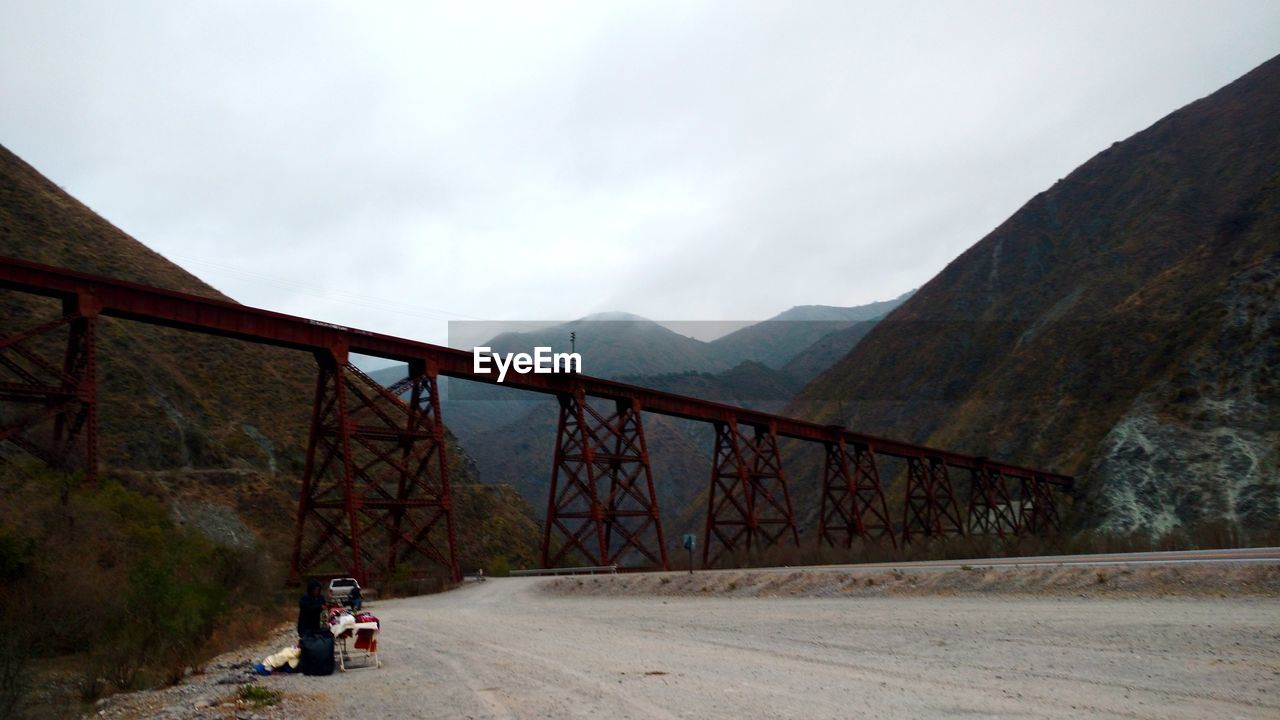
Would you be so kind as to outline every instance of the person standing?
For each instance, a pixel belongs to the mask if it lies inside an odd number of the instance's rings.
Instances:
[[[320,630],[322,626],[323,616],[326,604],[321,585],[318,580],[313,579],[308,582],[306,593],[300,597],[298,604],[299,608],[297,624],[297,630],[299,637],[314,633]]]

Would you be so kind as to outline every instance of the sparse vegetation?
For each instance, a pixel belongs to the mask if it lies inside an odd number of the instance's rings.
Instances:
[[[283,697],[282,691],[255,685],[242,685],[237,693],[238,699],[247,703],[256,708],[260,708],[278,704]]]
[[[261,629],[282,619],[281,611],[272,605],[280,577],[251,549],[222,548],[193,530],[174,525],[160,504],[110,481],[95,489],[78,485],[76,478],[38,469],[26,478],[0,467],[0,486],[8,497],[23,497],[23,503],[6,503],[0,511],[0,561],[9,595],[0,608],[5,626],[40,638],[40,642],[5,643],[0,656],[0,697],[6,717],[22,716],[21,698],[29,687],[27,657],[10,653],[13,647],[37,661],[57,656],[79,669],[78,694],[81,701],[91,701],[109,692],[178,681],[186,669],[243,637],[243,618],[266,619],[249,625]],[[62,711],[43,706],[34,710],[56,714]]]
[[[459,539],[459,561],[465,572],[480,568],[493,577],[504,577],[514,568],[529,568],[537,565],[541,538],[540,530],[532,518],[533,511],[523,498],[510,486],[481,484],[476,481],[474,469],[455,445],[451,450],[451,473],[453,477],[454,507]]]

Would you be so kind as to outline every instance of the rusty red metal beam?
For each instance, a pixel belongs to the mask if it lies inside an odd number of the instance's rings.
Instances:
[[[561,567],[567,558],[585,559],[589,566],[620,565],[627,561],[662,570],[670,569],[666,543],[640,415],[636,408],[620,402],[610,411],[601,412],[587,403],[585,396],[559,396],[561,408],[542,545],[543,567]],[[553,548],[552,538],[559,541],[557,550]]]
[[[86,297],[106,315],[196,332],[309,351],[348,352],[425,365],[428,373],[485,383],[497,384],[497,372],[475,373],[472,353],[218,300],[0,256],[0,287],[58,298]],[[955,468],[998,473],[1012,478],[1035,479],[1068,489],[1073,485],[1071,477],[979,457],[872,436],[836,427],[579,374],[521,374],[510,371],[502,386],[554,395],[581,394],[631,403],[646,412],[705,422],[728,422],[772,429],[778,436],[821,443],[842,439],[848,444],[872,446],[875,453],[908,459],[930,459]]]
[[[408,403],[339,357],[317,351],[318,378],[307,453],[296,519],[290,577],[295,581],[338,564],[364,584],[392,579],[404,562],[423,559],[444,566],[453,582],[460,581],[445,440],[435,377],[412,377]]]

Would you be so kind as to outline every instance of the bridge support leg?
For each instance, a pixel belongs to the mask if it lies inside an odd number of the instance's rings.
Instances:
[[[972,470],[968,514],[968,533],[978,535],[995,535],[1002,539],[1020,534],[1019,509],[1012,500],[1006,477],[998,468],[983,467]]]
[[[1036,531],[1042,534],[1062,534],[1062,522],[1057,503],[1059,486],[1051,483],[1047,478],[1038,476],[1036,483],[1040,500],[1036,509]]]
[[[916,536],[931,538],[965,534],[965,530],[951,485],[946,464],[938,458],[914,458],[908,458],[908,471],[906,480],[904,514],[901,534],[903,545],[909,544]]]
[[[867,541],[873,541],[887,537],[890,544],[896,548],[896,542],[873,451],[867,444],[855,443],[851,449],[842,438],[825,444],[826,456],[823,491],[819,521],[819,538],[831,547],[850,548],[855,537]]]
[[[617,401],[614,415],[599,419],[601,432],[612,436],[613,452],[608,458],[597,455],[597,462],[604,461],[606,473],[609,478],[609,490],[605,511],[606,545],[610,550],[610,564],[618,564],[632,551],[643,557],[648,566],[668,570],[669,562],[659,508],[638,404],[634,401]]]
[[[798,532],[778,449],[776,428],[755,425],[752,437],[745,436],[735,421],[716,422],[716,446],[713,458],[703,550],[703,567],[707,566],[725,552],[762,550],[789,540],[799,546]],[[713,549],[713,541],[720,546]]]
[[[392,523],[389,529],[388,570],[393,573],[400,562],[416,558],[430,561],[446,567],[453,582],[461,582],[461,570],[458,564],[456,530],[452,513],[452,499],[445,428],[442,418],[436,369],[421,363],[410,363],[410,399],[405,411],[405,433],[400,442],[400,465],[396,467],[397,481],[396,503],[391,506]],[[386,393],[396,400],[400,397],[394,393]],[[378,383],[366,378],[372,386]]]
[[[81,295],[63,300],[62,316],[57,319],[0,339],[0,403],[14,408],[0,427],[0,445],[15,447],[53,467],[82,471],[86,482],[97,483],[96,328],[99,305],[91,295]],[[61,362],[52,361],[44,355],[52,337],[64,331],[67,339]]]
[[[1054,486],[1041,475],[1035,475],[1031,478],[1024,478],[1020,480],[1021,487],[1020,526],[1023,532],[1041,535],[1047,535],[1060,531],[1060,519],[1058,513]]]
[[[424,561],[441,566],[454,583],[462,578],[457,561],[445,443],[434,374],[422,367],[412,368],[412,404],[408,404],[348,363],[344,347],[330,351],[317,353],[318,372],[307,458],[297,513],[291,571],[294,580],[308,574],[350,574],[363,584],[389,579],[404,563],[411,562],[408,574],[423,574],[426,568],[410,561]]]
[[[555,454],[543,540],[542,559],[543,567],[559,567],[575,556],[591,565],[616,565],[632,562],[664,570],[670,567],[638,403],[617,399],[612,413],[606,416],[590,405],[580,390],[559,396],[560,411]]]

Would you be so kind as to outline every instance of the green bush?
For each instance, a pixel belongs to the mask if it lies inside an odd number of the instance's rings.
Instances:
[[[3,476],[5,490],[27,500],[0,505],[0,578],[13,589],[2,614],[20,613],[40,639],[39,652],[77,658],[82,671],[79,683],[82,699],[91,701],[110,689],[130,689],[163,681],[173,682],[215,650],[209,641],[220,633],[235,640],[234,614],[244,609],[250,616],[273,615],[266,607],[279,583],[275,570],[254,550],[219,547],[194,530],[174,524],[160,502],[106,480],[96,489],[79,485],[75,478],[37,470],[29,480]],[[21,711],[24,658],[0,654],[0,717],[17,716]]]
[[[489,576],[496,577],[505,577],[509,576],[510,570],[510,563],[506,556],[499,555],[490,559],[486,571]]]

